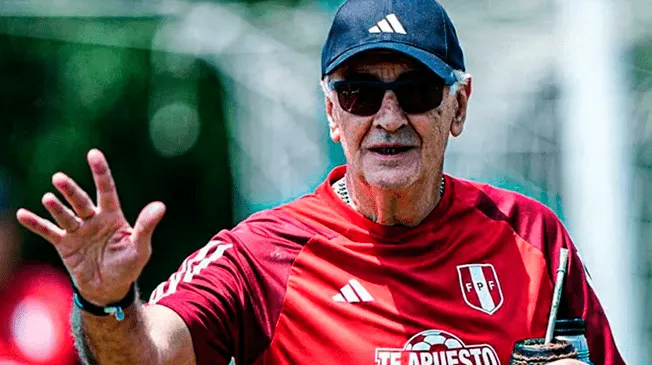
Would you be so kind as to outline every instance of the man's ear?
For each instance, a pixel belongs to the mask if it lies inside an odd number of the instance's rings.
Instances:
[[[455,137],[459,136],[462,133],[467,115],[469,98],[470,98],[472,90],[472,79],[470,75],[466,81],[466,82],[462,88],[456,92],[456,95],[458,107],[454,118],[451,124],[451,128],[450,133]]]
[[[333,142],[337,143],[340,142],[340,131],[339,126],[335,122],[333,110],[334,110],[334,104],[331,98],[327,94],[325,97],[325,104],[326,114],[328,122],[330,136]]]

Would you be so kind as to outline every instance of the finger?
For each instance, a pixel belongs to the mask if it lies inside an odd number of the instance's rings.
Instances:
[[[42,199],[42,203],[55,220],[59,226],[68,232],[72,232],[78,229],[81,223],[81,222],[70,209],[65,206],[53,193],[46,193]]]
[[[153,202],[144,208],[139,215],[136,221],[133,234],[134,240],[139,249],[146,248],[151,240],[152,235],[155,228],[164,215],[166,209],[164,204],[160,202]]]
[[[120,205],[114,180],[111,173],[108,163],[104,155],[98,149],[92,149],[88,154],[87,158],[89,165],[91,168],[97,191],[97,197],[98,205],[101,210],[115,211],[120,209]]]
[[[27,229],[43,238],[55,246],[59,243],[65,234],[63,230],[47,220],[42,218],[28,210],[20,208],[16,214],[19,223]]]
[[[92,201],[88,195],[73,179],[62,173],[58,172],[52,176],[52,182],[55,187],[63,195],[74,211],[82,220],[87,219],[94,216],[96,213],[95,207]]]

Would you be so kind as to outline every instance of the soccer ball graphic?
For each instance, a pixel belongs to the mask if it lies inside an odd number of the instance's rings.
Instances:
[[[464,345],[460,339],[453,335],[444,331],[436,330],[427,330],[414,336],[407,341],[403,349],[405,351],[426,351],[430,352],[446,350],[459,349],[464,347]]]

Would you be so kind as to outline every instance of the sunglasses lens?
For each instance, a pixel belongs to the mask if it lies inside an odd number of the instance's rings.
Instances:
[[[396,82],[386,83],[375,80],[357,80],[336,82],[335,86],[340,106],[349,113],[361,116],[370,116],[376,114],[381,106],[386,90],[394,90],[402,110],[409,114],[420,114],[438,107],[441,103],[443,98],[444,80],[430,75],[425,75],[420,72],[411,72],[401,76]]]
[[[420,114],[438,107],[442,103],[444,84],[443,80],[423,80],[409,83],[398,87],[395,91],[397,97],[403,111],[409,114]]]
[[[379,109],[383,99],[384,91],[383,89],[370,85],[350,83],[337,88],[338,100],[342,108],[349,113],[364,116],[369,116],[375,114]]]

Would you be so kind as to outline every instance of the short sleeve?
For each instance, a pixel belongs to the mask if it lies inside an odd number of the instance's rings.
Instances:
[[[225,240],[226,235],[217,235],[208,244],[185,259],[178,270],[152,292],[149,303],[166,306],[178,313],[187,325],[191,334],[195,354],[198,364],[228,364],[233,354],[237,332],[247,305],[245,299],[247,297],[242,260],[237,251],[237,242]]]

